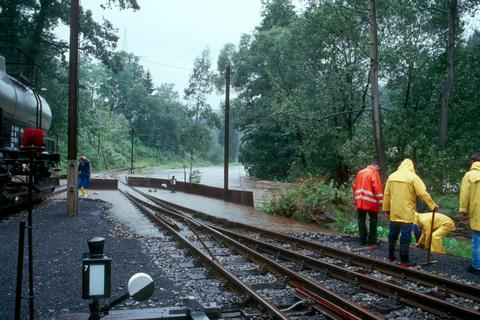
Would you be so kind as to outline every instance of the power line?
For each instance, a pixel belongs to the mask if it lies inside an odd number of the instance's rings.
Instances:
[[[182,67],[166,64],[154,61],[153,61],[140,57],[139,60],[145,62],[154,64],[159,65],[166,67],[177,69],[183,70],[190,71],[190,69]]]

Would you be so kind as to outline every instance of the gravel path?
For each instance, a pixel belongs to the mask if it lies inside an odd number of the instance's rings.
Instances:
[[[174,285],[144,251],[141,239],[136,238],[124,231],[122,227],[107,219],[103,213],[109,206],[106,202],[81,199],[79,206],[79,216],[69,219],[65,213],[66,204],[64,200],[50,202],[35,210],[33,216],[35,305],[37,316],[41,318],[62,314],[78,312],[88,312],[87,301],[81,298],[81,264],[82,254],[88,251],[87,240],[95,236],[105,237],[105,252],[112,260],[112,297],[117,297],[125,292],[127,282],[130,276],[137,272],[145,272],[151,275],[155,282],[156,288],[150,300],[140,303],[135,303],[130,299],[120,308],[137,306],[142,308],[168,306],[174,305],[176,300]],[[0,253],[0,319],[13,319],[14,313],[19,221],[26,221],[26,214],[24,213],[0,222],[0,241],[2,245]],[[27,257],[25,260],[23,294],[28,294],[28,284]],[[28,301],[24,300],[22,309],[25,319],[28,312]]]

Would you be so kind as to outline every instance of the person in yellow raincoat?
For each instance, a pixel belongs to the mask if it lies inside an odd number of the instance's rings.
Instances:
[[[436,211],[438,207],[427,191],[425,185],[421,179],[416,175],[413,163],[410,159],[405,159],[400,165],[396,171],[390,175],[385,186],[383,204],[383,211],[388,215],[390,220],[388,241],[389,257],[389,261],[392,262],[396,261],[395,252],[396,242],[400,234],[400,258],[401,266],[408,267],[415,265],[409,261],[409,248],[411,240],[413,224],[415,220],[416,204],[416,198],[418,197],[431,209]]]
[[[443,237],[455,230],[455,226],[454,222],[451,218],[444,214],[435,212],[435,215],[433,229],[431,231],[433,212],[419,213],[415,212],[415,220],[413,228],[414,229],[414,233],[417,239],[416,247],[423,247],[427,248],[429,241],[431,233],[433,230],[433,235],[432,239],[431,250],[432,252],[441,253],[446,253],[442,241]]]
[[[460,193],[460,212],[463,218],[470,216],[470,225],[472,232],[472,263],[467,270],[473,274],[480,275],[480,152],[471,156],[471,169],[464,176],[462,181]]]

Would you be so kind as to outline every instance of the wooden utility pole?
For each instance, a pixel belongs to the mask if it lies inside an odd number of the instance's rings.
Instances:
[[[78,212],[78,172],[77,149],[77,115],[78,93],[78,42],[79,20],[79,0],[71,0],[70,42],[69,65],[69,84],[68,107],[68,162],[67,185],[67,212],[68,216],[76,216]]]
[[[224,200],[228,202],[229,187],[228,183],[229,177],[229,171],[228,173],[229,167],[229,125],[230,103],[230,82],[231,66],[227,64],[226,71],[226,87],[225,110],[225,121],[224,144]]]
[[[440,106],[439,129],[438,150],[445,150],[447,142],[448,128],[448,124],[449,98],[453,90],[454,82],[454,59],[455,37],[455,31],[457,12],[457,0],[448,0],[448,29],[447,52],[447,79],[442,91],[440,98]]]
[[[371,47],[371,64],[370,68],[371,72],[370,82],[371,86],[372,108],[373,122],[375,137],[375,141],[377,156],[381,169],[381,173],[382,177],[385,177],[386,161],[385,149],[384,145],[383,136],[381,125],[381,119],[379,99],[378,78],[378,45],[377,34],[376,11],[376,0],[369,0],[368,4],[370,25]]]

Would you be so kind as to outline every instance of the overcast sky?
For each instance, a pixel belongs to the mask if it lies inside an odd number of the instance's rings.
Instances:
[[[156,85],[163,83],[173,83],[182,98],[184,89],[188,84],[189,76],[193,66],[193,60],[208,46],[211,52],[212,67],[216,70],[216,63],[219,52],[226,43],[230,42],[238,45],[242,33],[251,33],[261,20],[261,0],[138,0],[141,9],[137,11],[99,8],[102,1],[94,0],[81,0],[81,4],[84,8],[92,10],[97,21],[103,17],[112,22],[118,31],[119,40],[118,49],[131,52],[140,57],[141,64],[151,72]],[[217,108],[222,97],[211,97],[209,101],[213,108]]]

